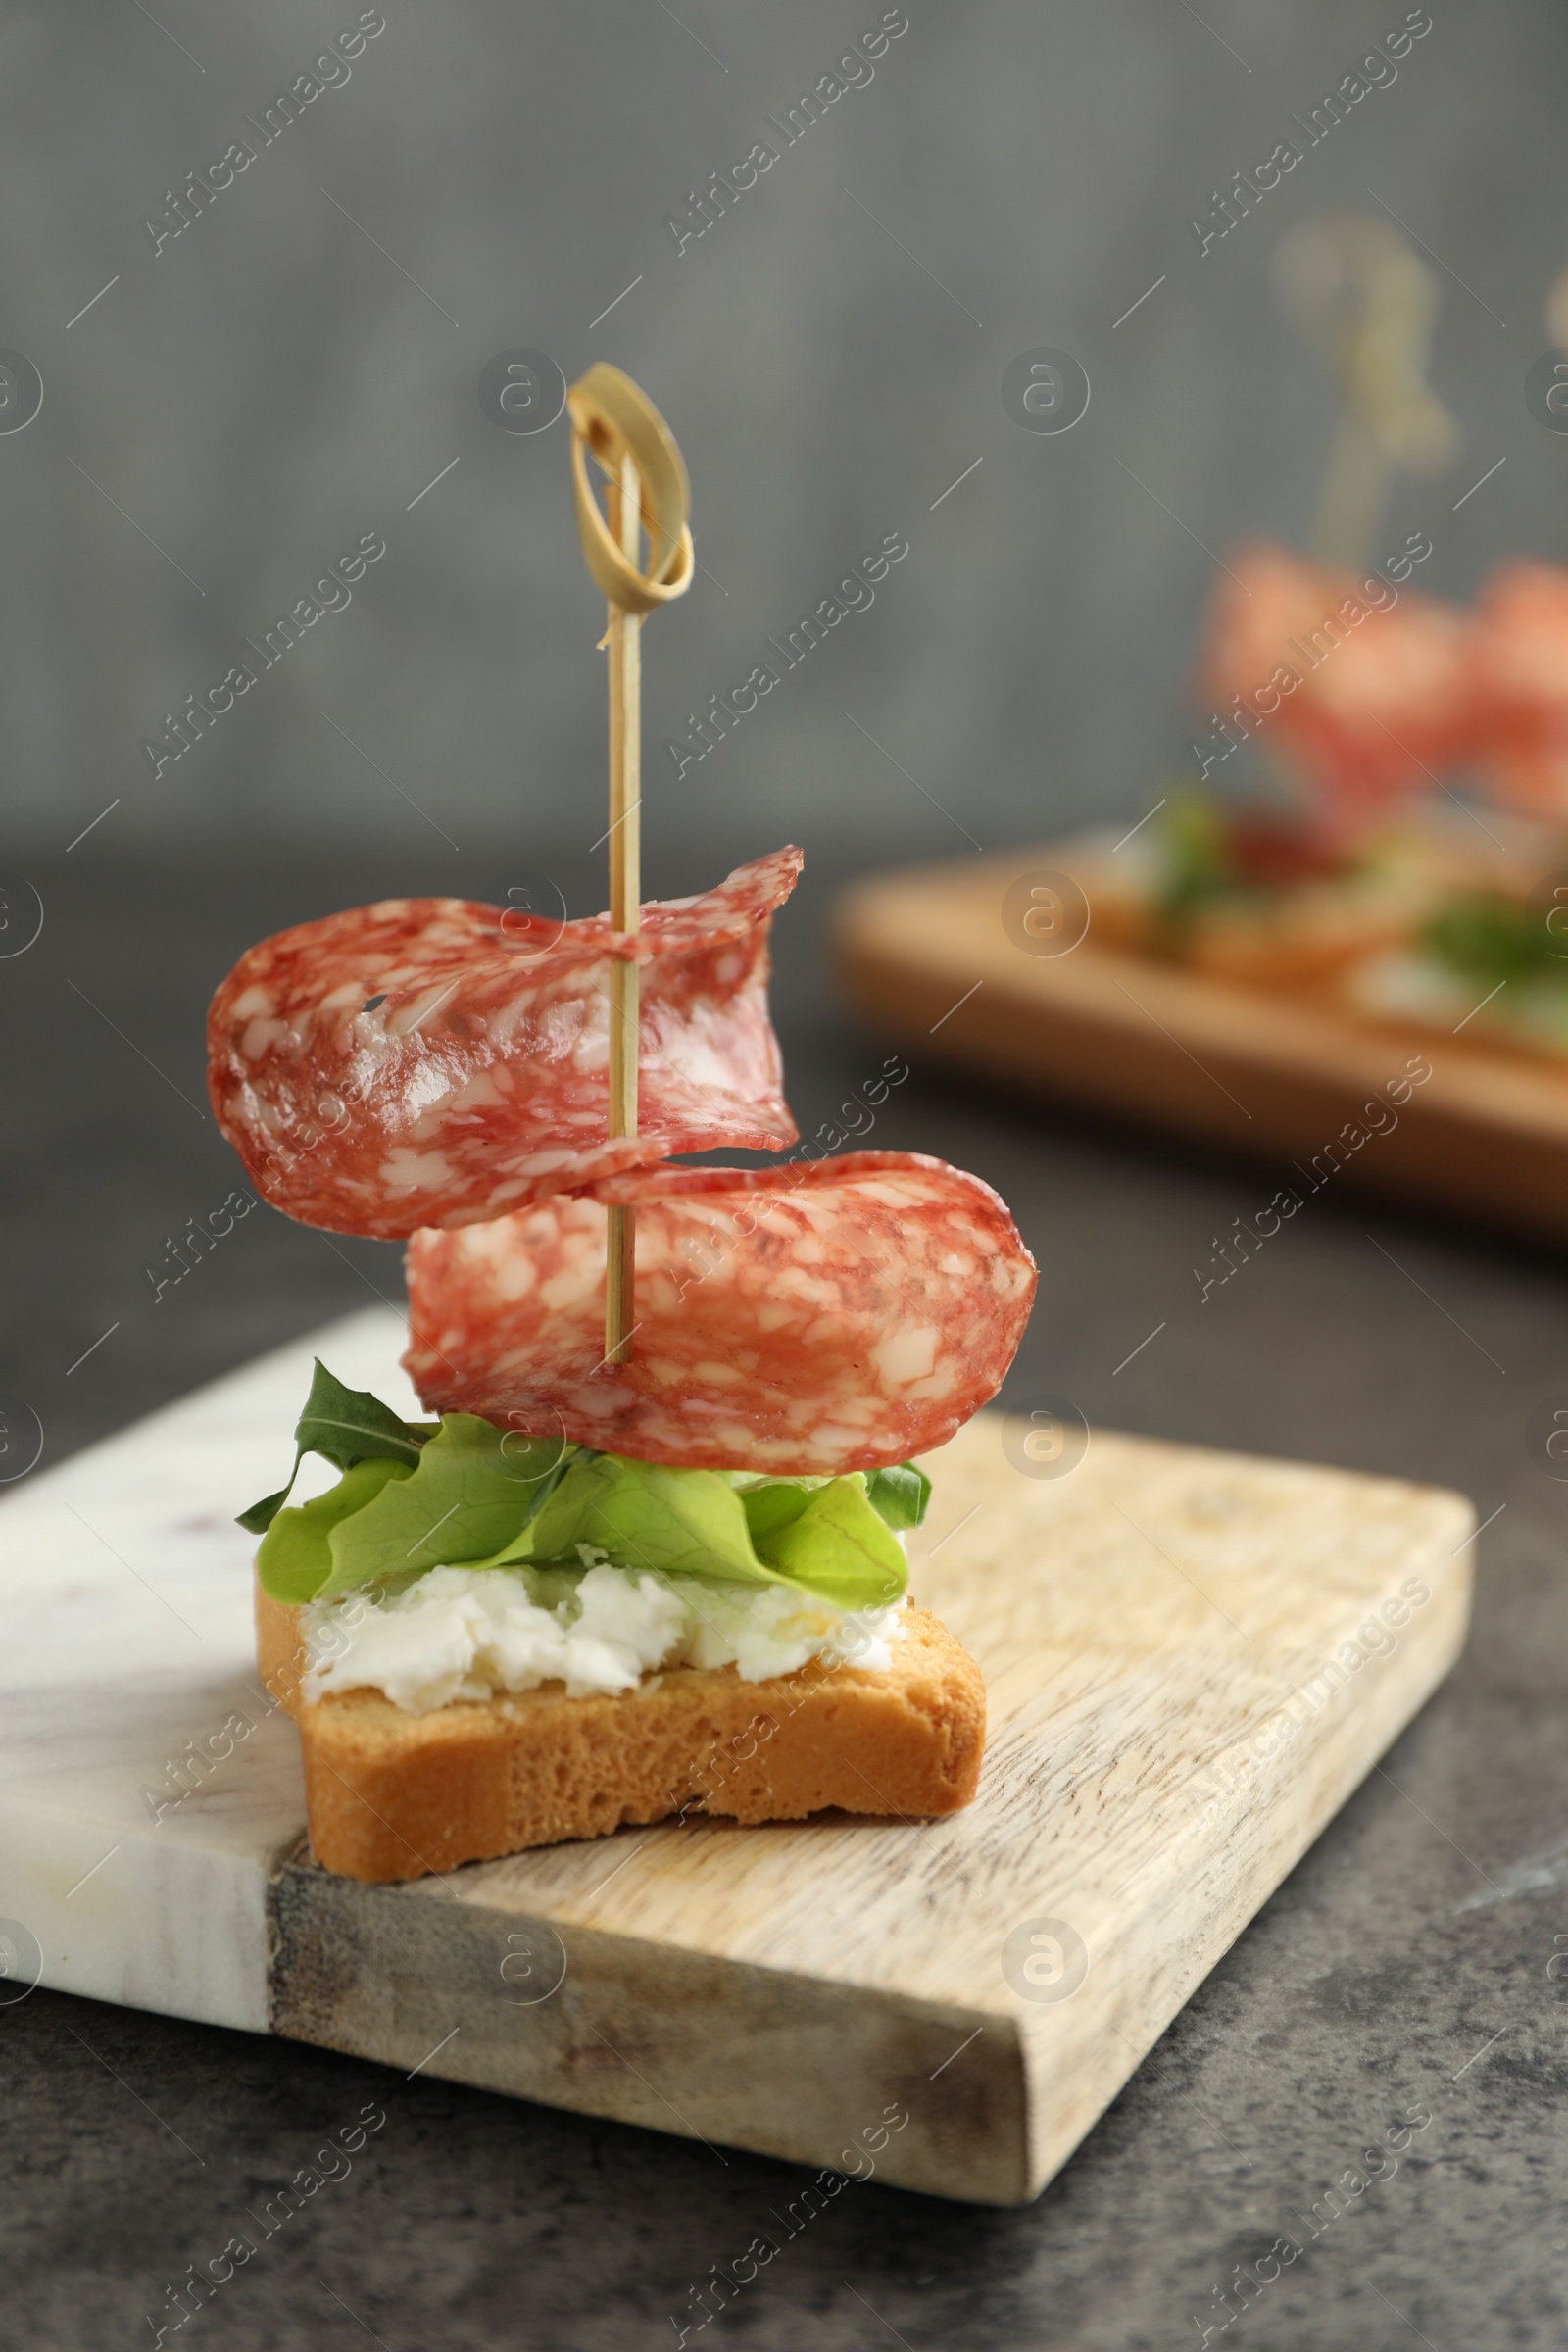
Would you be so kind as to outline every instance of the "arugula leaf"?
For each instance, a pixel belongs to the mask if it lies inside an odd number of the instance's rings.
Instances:
[[[432,1425],[409,1425],[368,1392],[354,1392],[342,1384],[317,1358],[311,1391],[296,1429],[296,1440],[303,1449],[317,1452],[345,1470],[362,1459],[383,1456],[416,1462],[420,1448],[432,1433]]]
[[[923,1523],[932,1490],[930,1478],[913,1463],[906,1461],[889,1468],[875,1470],[867,1475],[867,1498],[889,1527],[897,1530],[918,1527]]]
[[[252,1533],[264,1534],[286,1502],[299,1467],[299,1458],[297,1454],[294,1471],[287,1485],[270,1495],[263,1498],[236,1516],[236,1523]]]
[[[288,1498],[305,1452],[315,1451],[345,1472],[368,1458],[388,1458],[416,1465],[421,1447],[432,1433],[431,1426],[408,1425],[368,1392],[355,1392],[345,1387],[316,1358],[312,1389],[295,1430],[296,1458],[286,1487],[253,1505],[238,1517],[238,1523],[252,1533],[264,1534]]]

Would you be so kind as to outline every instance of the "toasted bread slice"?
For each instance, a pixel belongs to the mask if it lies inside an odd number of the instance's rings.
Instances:
[[[304,1703],[298,1687],[304,1652],[298,1610],[270,1599],[256,1587],[258,1656],[264,1680],[295,1716],[301,1733],[311,1847],[325,1869],[366,1882],[402,1881],[478,1860],[688,1813],[723,1814],[745,1823],[799,1819],[825,1808],[909,1819],[945,1814],[968,1803],[975,1792],[985,1735],[984,1683],[975,1662],[937,1619],[910,1605],[886,1672],[810,1662],[795,1673],[761,1682],[743,1682],[735,1667],[669,1669],[620,1696],[567,1697],[560,1681],[514,1694],[412,1714],[373,1690],[352,1690]]]

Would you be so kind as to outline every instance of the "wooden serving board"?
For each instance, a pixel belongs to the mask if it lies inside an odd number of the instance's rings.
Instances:
[[[13,1491],[0,1508],[0,1951],[8,1977],[235,2028],[270,2032],[529,2098],[985,2204],[1025,2201],[1058,2169],[1188,1996],[1453,1663],[1468,1623],[1473,1513],[1454,1494],[1098,1433],[1065,1445],[1054,1427],[984,1414],[928,1464],[937,1482],[929,1525],[912,1540],[913,1589],[966,1642],[987,1675],[991,1735],[978,1801],[939,1824],[829,1817],[792,1826],[659,1825],[383,1888],[333,1879],[309,1860],[295,1732],[257,1685],[250,1660],[249,1544],[230,1514],[277,1479],[313,1358],[413,1411],[397,1363],[403,1325],[379,1308],[289,1347]]]
[[[1307,1183],[1333,1181],[1482,1215],[1558,1242],[1568,1237],[1568,1064],[1432,1029],[1356,1020],[1326,1003],[1248,988],[1097,942],[1093,917],[1094,875],[1106,853],[1068,842],[879,875],[848,891],[837,906],[833,953],[844,993],[881,1036],[920,1054],[1237,1151],[1285,1171],[1296,1162]],[[1089,928],[1065,954],[1020,944],[1014,891],[1031,874],[1072,875],[1083,865]],[[1384,1109],[1374,1113],[1384,1132],[1367,1135],[1362,1113],[1415,1058],[1432,1073],[1409,1089],[1393,1125]]]

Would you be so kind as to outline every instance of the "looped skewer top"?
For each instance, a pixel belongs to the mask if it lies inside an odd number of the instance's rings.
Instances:
[[[641,388],[614,367],[601,362],[589,369],[567,392],[576,518],[587,568],[608,601],[610,803],[610,917],[615,932],[635,935],[640,923],[640,636],[642,617],[686,592],[694,572],[694,550],[688,523],[690,497],[686,466],[667,425]],[[636,1135],[640,988],[637,962],[614,956],[610,969],[609,1136]],[[624,1363],[634,1332],[634,1209],[617,1203],[609,1209],[604,1368]],[[601,512],[588,472],[590,451],[608,479],[607,514]],[[641,557],[644,531],[649,544],[646,569]]]
[[[1275,258],[1275,288],[1288,315],[1336,378],[1344,403],[1312,533],[1312,553],[1321,561],[1353,565],[1366,560],[1393,470],[1435,474],[1455,455],[1459,435],[1455,419],[1425,381],[1429,344],[1442,300],[1437,279],[1398,234],[1379,220],[1355,215],[1340,215],[1304,221],[1283,240]]]
[[[591,576],[609,603],[625,612],[642,616],[686,592],[695,566],[689,523],[690,492],[684,461],[668,426],[639,386],[614,367],[599,362],[572,385],[567,395],[576,515],[582,550]],[[627,458],[635,466],[640,487],[639,519],[650,540],[647,571],[611,530],[596,499],[586,465],[590,451],[610,479],[618,484]]]

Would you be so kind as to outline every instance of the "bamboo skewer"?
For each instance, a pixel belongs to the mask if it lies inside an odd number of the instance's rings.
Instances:
[[[641,626],[644,615],[687,590],[694,572],[687,476],[678,447],[663,420],[639,387],[617,369],[599,363],[568,390],[576,516],[585,562],[608,602],[610,818],[610,918],[612,931],[635,941],[640,925],[640,750]],[[611,956],[608,1133],[612,1138],[636,1135],[638,1124],[639,966],[634,954]],[[614,1204],[608,1209],[605,1365],[614,1369],[626,1361],[636,1325],[634,1298],[635,1211]],[[585,463],[590,451],[608,479],[606,517],[595,499]]]
[[[640,617],[612,602],[609,606],[610,911],[612,929],[634,935],[640,923]],[[610,976],[609,1133],[612,1138],[637,1134],[639,966],[634,959],[613,959]],[[607,1364],[620,1364],[628,1352],[634,1306],[635,1208],[612,1204],[608,1210],[605,1357]],[[621,548],[634,566],[640,558],[640,489],[635,462],[626,455],[609,504]]]
[[[1452,458],[1459,440],[1455,420],[1425,382],[1429,345],[1441,299],[1436,277],[1396,232],[1375,219],[1347,215],[1307,220],[1283,240],[1275,261],[1275,281],[1283,306],[1339,381],[1341,407],[1310,539],[1310,554],[1321,563],[1355,567],[1367,563],[1394,476],[1401,468],[1419,474],[1434,474]]]

